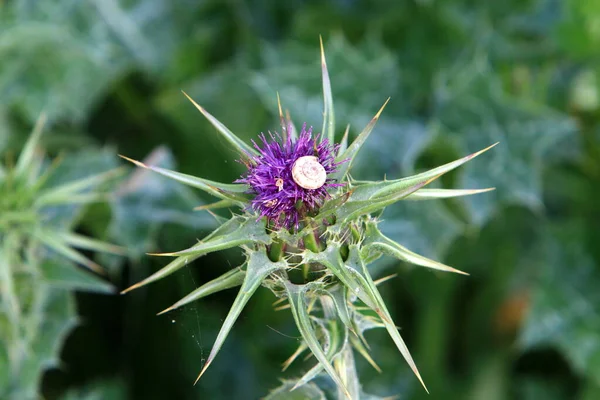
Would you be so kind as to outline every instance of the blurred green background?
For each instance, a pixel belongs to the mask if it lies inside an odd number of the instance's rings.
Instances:
[[[402,202],[384,213],[386,233],[410,249],[470,273],[469,277],[440,274],[391,262],[375,264],[374,275],[400,274],[380,289],[432,394],[426,395],[384,331],[367,334],[382,374],[358,359],[364,390],[383,396],[399,395],[404,399],[599,399],[600,391],[600,0],[388,0],[271,1],[213,0],[0,0],[0,150],[17,154],[37,117],[45,109],[51,122],[42,142],[52,155],[71,153],[78,161],[64,167],[73,171],[120,165],[117,153],[227,183],[243,172],[234,154],[179,91],[183,90],[245,140],[277,127],[276,91],[296,122],[321,127],[322,105],[318,39],[323,36],[331,78],[340,136],[347,123],[355,136],[389,96],[391,100],[354,170],[355,179],[395,178],[444,163],[499,141],[500,145],[442,180],[442,187],[497,187],[496,191],[455,201]],[[169,278],[123,296],[80,292],[76,295],[79,324],[64,340],[59,363],[44,374],[41,391],[49,399],[258,399],[280,384],[279,378],[296,376],[313,365],[309,360],[281,374],[281,363],[295,350],[298,335],[289,311],[273,311],[274,296],[261,289],[241,315],[218,358],[196,386],[192,386],[236,292],[219,293],[173,314],[154,316],[190,291],[241,262],[239,250],[206,256]],[[127,247],[131,258],[96,257],[108,270],[112,284],[120,290],[156,271],[165,261],[144,253],[184,249],[215,226],[211,216],[191,209],[212,199],[167,180],[132,168],[108,206],[90,207],[77,229]]]

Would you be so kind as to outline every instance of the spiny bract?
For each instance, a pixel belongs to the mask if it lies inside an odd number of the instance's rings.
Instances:
[[[237,207],[242,210],[193,247],[177,252],[158,255],[175,257],[167,266],[123,292],[127,292],[163,278],[207,253],[238,246],[244,249],[246,260],[244,264],[203,285],[164,311],[169,311],[226,288],[242,286],[225,320],[210,354],[199,375],[198,380],[215,358],[242,309],[260,285],[269,288],[292,313],[303,340],[298,349],[284,364],[284,369],[306,350],[310,350],[319,362],[293,385],[287,384],[291,390],[316,390],[310,381],[325,371],[336,383],[337,398],[359,399],[362,393],[354,363],[354,351],[359,352],[374,368],[380,369],[369,355],[363,332],[373,328],[385,328],[420,382],[425,386],[413,360],[390,315],[366,265],[382,255],[388,255],[413,264],[443,271],[465,273],[414,253],[381,233],[376,215],[389,205],[404,199],[437,199],[475,194],[492,189],[467,190],[423,189],[426,185],[447,172],[467,162],[487,149],[423,173],[402,179],[367,182],[354,180],[348,175],[354,159],[376,124],[383,107],[350,145],[347,130],[340,144],[334,146],[335,124],[330,83],[322,43],[321,58],[324,100],[324,117],[322,133],[313,137],[312,130],[303,126],[299,136],[290,120],[284,117],[280,106],[281,134],[260,135],[262,146],[251,146],[241,140],[203,108],[186,95],[195,106],[239,153],[248,170],[235,184],[224,184],[148,165],[128,159],[137,165],[208,192],[221,200],[202,209]],[[296,161],[308,164],[309,169],[300,171]]]

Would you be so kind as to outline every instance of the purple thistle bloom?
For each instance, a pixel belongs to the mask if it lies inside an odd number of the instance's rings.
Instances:
[[[335,154],[339,146],[330,144],[326,139],[318,144],[318,137],[312,138],[312,127],[307,130],[304,123],[298,139],[293,141],[289,135],[284,139],[277,133],[273,134],[269,133],[270,141],[262,133],[259,137],[263,143],[262,148],[253,141],[254,147],[261,153],[256,156],[247,155],[248,159],[241,161],[247,166],[248,170],[244,176],[235,182],[247,183],[250,187],[250,193],[256,194],[251,203],[254,210],[274,223],[276,227],[298,228],[300,221],[308,212],[317,210],[329,196],[328,189],[344,185],[324,176],[335,172],[339,163],[335,162]],[[309,184],[304,183],[298,175],[303,172],[308,173]],[[302,158],[295,167],[296,160]],[[303,169],[301,164],[308,165]]]

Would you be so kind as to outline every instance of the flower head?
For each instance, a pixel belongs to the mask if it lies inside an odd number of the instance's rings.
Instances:
[[[259,136],[262,142],[262,147],[253,142],[259,154],[242,161],[247,166],[248,170],[244,176],[236,182],[247,183],[250,187],[250,192],[255,195],[251,203],[252,208],[262,216],[266,217],[278,227],[283,226],[289,228],[294,227],[298,228],[301,219],[308,212],[316,210],[329,196],[328,190],[333,187],[343,185],[328,176],[336,171],[337,167],[340,163],[335,162],[335,154],[338,147],[330,144],[326,139],[319,143],[318,136],[313,138],[312,127],[307,130],[304,124],[298,138],[294,141],[290,134],[283,138],[277,133],[273,134],[269,133],[269,139],[263,133]]]

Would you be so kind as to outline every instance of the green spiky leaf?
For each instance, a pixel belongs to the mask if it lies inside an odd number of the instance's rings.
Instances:
[[[283,364],[282,371],[285,371],[304,351],[308,350],[308,345],[303,341],[302,341],[296,350]]]
[[[282,261],[278,262],[274,262],[270,261],[264,249],[260,251],[254,251],[249,253],[248,257],[246,273],[239,292],[219,332],[212,349],[196,381],[197,382],[214,360],[235,322],[248,301],[261,284],[265,278],[275,271],[285,269],[286,263]]]
[[[427,189],[423,188],[407,196],[405,200],[430,200],[451,198],[469,196],[488,192],[494,190],[494,188],[476,189]]]
[[[263,240],[265,244],[269,243],[270,238],[265,232],[265,228],[263,224],[258,224],[254,220],[237,216],[233,218],[225,223],[202,240],[199,244],[181,252],[156,254],[163,256],[176,256],[177,258],[161,269],[149,277],[143,280],[123,291],[122,294],[138,288],[161,279],[173,273],[202,256],[212,252],[230,248]]]
[[[347,266],[358,273],[364,279],[364,283],[369,295],[377,307],[372,309],[381,317],[381,321],[392,338],[398,349],[409,365],[412,370],[419,380],[427,392],[427,389],[404,341],[400,335],[396,326],[393,322],[388,310],[377,288],[360,256],[358,246],[351,245]]]
[[[409,197],[442,175],[454,169],[493,147],[493,145],[487,148],[455,161],[422,173],[412,176],[396,180],[359,184],[334,199],[320,211],[320,217],[326,217],[334,213],[342,223],[360,216],[376,212],[398,201]],[[475,194],[471,191],[467,192],[442,192],[438,190],[433,192],[424,192],[432,196],[449,197],[458,195]]]
[[[287,295],[289,299],[293,316],[297,326],[304,340],[320,364],[334,381],[344,392],[348,399],[353,398],[345,387],[341,378],[332,366],[319,342],[314,328],[311,322],[307,309],[307,305],[305,301],[305,292],[307,286],[301,287],[294,285],[288,281],[284,281]]]
[[[354,192],[352,194],[349,200],[342,204],[338,209],[334,211],[339,221],[342,223],[355,219],[363,215],[371,214],[384,209],[384,208],[405,198],[428,184],[438,177],[436,177],[429,180],[421,181],[394,191],[394,192],[386,197],[380,197],[367,200],[354,200],[352,199]]]
[[[258,154],[256,150],[244,142],[240,139],[223,124],[209,113],[205,109],[199,105],[189,96],[184,92],[183,93],[193,104],[209,121],[226,140],[237,150],[240,155],[248,154],[249,155],[256,155]]]
[[[323,122],[323,126],[322,131],[323,139],[327,138],[330,144],[335,143],[335,118],[332,95],[331,84],[327,67],[322,38],[320,38],[321,52],[321,64],[322,74],[323,96],[324,101]]]
[[[236,205],[237,203],[235,201],[227,199],[223,199],[216,202],[195,207],[194,210],[197,211],[213,210],[217,209],[228,208]]]
[[[233,202],[239,206],[243,206],[248,197],[243,194],[248,190],[248,186],[243,184],[225,184],[166,169],[158,167],[147,165],[139,161],[131,159],[122,155],[121,157],[135,164],[136,166],[151,170],[169,178],[173,179],[186,185],[200,189],[216,197]]]
[[[160,315],[178,308],[214,293],[241,285],[243,283],[246,273],[243,265],[242,267],[231,270],[220,276],[202,285],[180,300],[168,308],[157,314]]]
[[[137,168],[127,179],[120,182],[110,202],[112,217],[109,227],[109,237],[114,241],[126,246],[129,256],[139,258],[155,247],[156,237],[161,227],[165,224],[174,224],[200,231],[209,231],[220,225],[207,212],[189,213],[192,209],[202,202],[194,189],[146,169]],[[172,169],[176,163],[173,155],[166,147],[157,147],[142,161],[147,165],[152,165],[168,169]]]
[[[387,237],[379,230],[374,222],[370,221],[366,225],[365,241],[362,246],[361,250],[364,259],[368,256],[368,252],[375,251],[394,257],[412,264],[447,272],[452,272],[467,275],[467,273],[445,265],[417,254],[409,250],[405,247]]]
[[[381,369],[372,358],[364,344],[359,338],[354,336],[349,336],[349,340],[353,348],[356,349],[361,356],[378,372],[381,373]]]
[[[251,218],[235,217],[229,221],[200,243],[185,250],[169,253],[159,253],[154,255],[169,256],[190,256],[203,255],[212,252],[251,243],[256,243],[269,244],[272,239],[266,232],[264,222],[258,222]]]
[[[396,194],[418,184],[433,180],[441,176],[466,163],[481,154],[489,150],[498,144],[496,143],[484,149],[454,161],[441,166],[409,177],[393,180],[386,180],[378,182],[372,182],[366,183],[358,182],[352,193],[351,200],[355,201],[382,198]],[[440,194],[439,189],[430,189],[436,192]]]
[[[339,321],[333,319],[326,322],[322,322],[319,324],[325,338],[324,340],[325,344],[325,355],[328,361],[333,363],[334,361],[341,352],[347,340],[347,331],[339,325]],[[314,379],[317,375],[323,371],[324,367],[321,363],[318,363],[308,371],[301,377],[300,377],[294,387],[300,387]]]
[[[348,146],[348,140],[350,128],[350,125],[347,125],[343,135],[339,144],[339,147],[338,152],[336,155],[337,158],[341,157],[342,154],[347,150]]]
[[[336,173],[333,175],[336,180],[341,181],[352,167],[354,160],[359,151],[364,144],[371,133],[389,100],[388,99],[359,135],[355,139],[348,147],[346,150],[337,160],[339,162],[343,160],[347,160],[346,162],[340,165]]]

